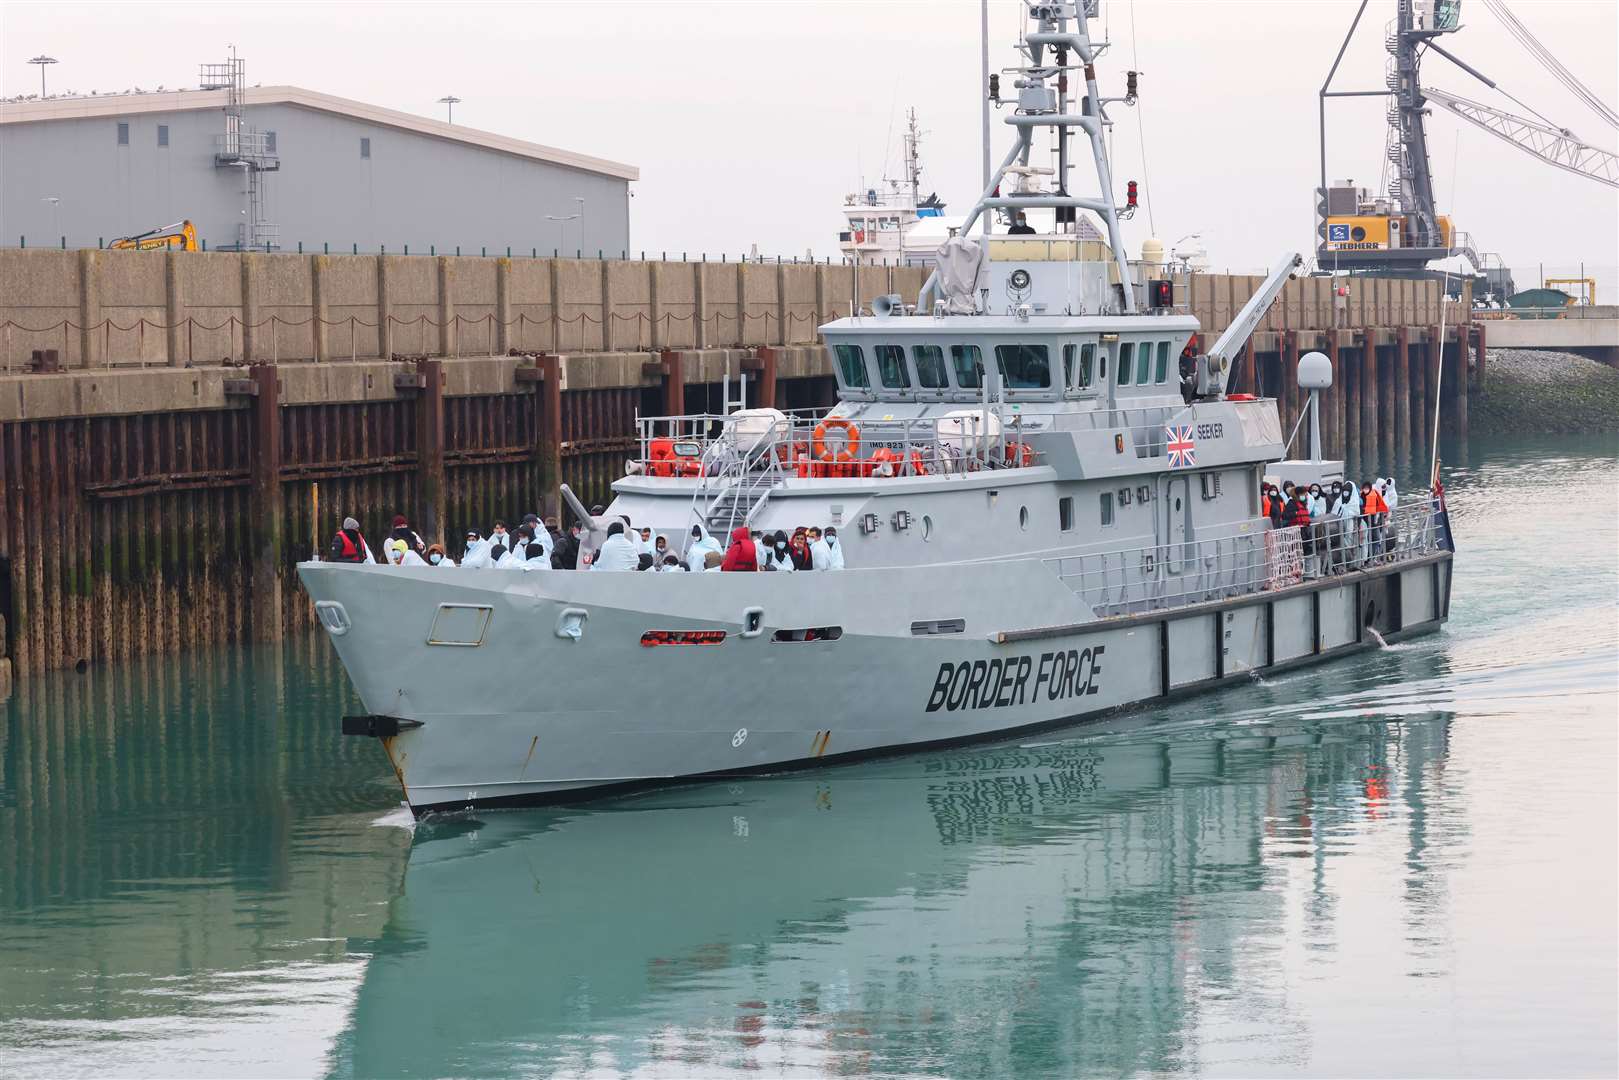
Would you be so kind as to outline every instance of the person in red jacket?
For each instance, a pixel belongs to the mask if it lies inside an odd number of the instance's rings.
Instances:
[[[731,543],[722,563],[721,570],[726,572],[739,571],[757,571],[758,567],[756,549],[750,537],[749,528],[745,525],[734,528],[731,534]]]

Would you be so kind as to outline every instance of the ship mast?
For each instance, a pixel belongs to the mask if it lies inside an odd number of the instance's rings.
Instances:
[[[1023,63],[1012,71],[1016,93],[1015,110],[1003,120],[1016,131],[1013,146],[991,177],[958,233],[964,237],[985,211],[1043,209],[1090,210],[1103,222],[1121,284],[1126,313],[1137,311],[1129,261],[1123,243],[1103,133],[1111,123],[1105,111],[1108,104],[1118,101],[1133,103],[1131,97],[1103,98],[1098,90],[1094,62],[1108,44],[1091,41],[1088,22],[1097,16],[1100,0],[1081,0],[1077,3],[1025,0],[1030,25],[1026,26],[1019,47]],[[1012,167],[1028,167],[1037,128],[1051,128],[1061,151],[1056,187],[1053,192],[1025,194],[1001,192],[1002,182]],[[1090,142],[1099,194],[1085,197],[1068,191],[1067,134],[1077,128]],[[1069,112],[1068,75],[1072,70],[1083,73],[1085,92],[1077,103],[1078,111]],[[918,307],[924,310],[938,283],[936,270],[921,290]],[[992,76],[992,100],[1002,103],[995,91],[996,83]]]

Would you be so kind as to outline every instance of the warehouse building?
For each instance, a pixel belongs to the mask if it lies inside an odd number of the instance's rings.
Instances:
[[[624,252],[629,250],[629,183],[639,177],[636,167],[298,88],[243,86],[239,60],[219,66],[211,89],[0,102],[0,245],[91,247],[186,219],[208,249],[337,251],[444,253]]]

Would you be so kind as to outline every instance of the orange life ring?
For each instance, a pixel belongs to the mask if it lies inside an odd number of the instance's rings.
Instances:
[[[1258,399],[1253,394],[1247,393],[1235,393],[1226,395],[1226,399],[1230,401],[1253,401]]]
[[[832,462],[845,463],[854,459],[858,453],[860,445],[860,433],[858,428],[852,421],[839,417],[830,417],[817,424],[813,432],[812,445],[815,454],[822,462]],[[830,429],[842,429],[845,434],[845,444],[843,448],[835,451],[828,448],[825,443],[825,438]]]
[[[913,449],[909,454],[909,460],[911,468],[911,474],[919,476],[928,475],[928,471],[924,457],[921,451]]]

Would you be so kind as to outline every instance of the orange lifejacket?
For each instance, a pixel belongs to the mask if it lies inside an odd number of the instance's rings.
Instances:
[[[1390,511],[1386,502],[1374,487],[1365,497],[1362,508],[1362,514],[1386,514]]]

